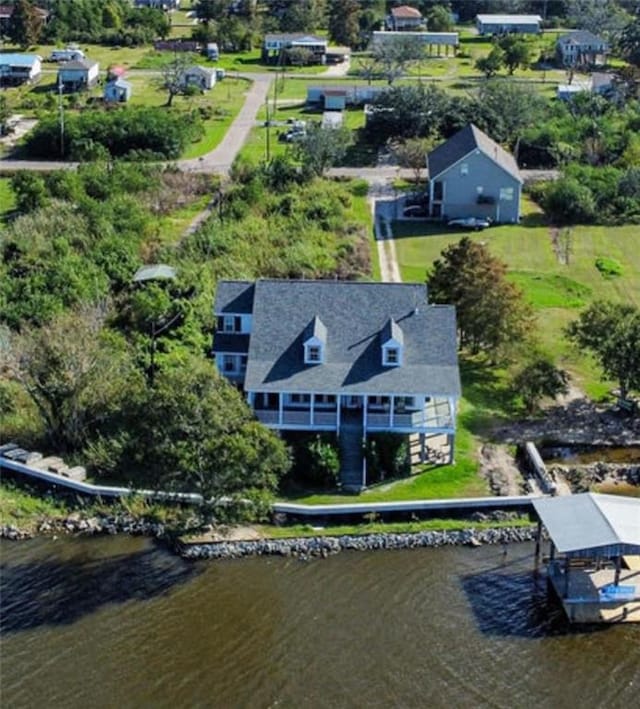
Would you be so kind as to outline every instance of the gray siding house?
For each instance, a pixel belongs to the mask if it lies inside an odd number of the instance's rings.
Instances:
[[[476,18],[477,29],[480,35],[503,34],[507,33],[530,34],[537,34],[541,32],[542,17],[538,15],[493,14],[478,14]]]
[[[498,223],[514,223],[519,221],[521,192],[523,182],[514,157],[474,125],[469,124],[427,155],[427,166],[429,178],[429,216],[448,219],[472,216],[489,218]]]
[[[359,489],[367,484],[366,468],[361,445],[371,433],[417,434],[423,457],[437,449],[442,457],[453,458],[457,403],[461,393],[458,367],[455,310],[453,306],[428,304],[426,285],[330,281],[255,280],[218,282],[214,309],[217,325],[212,349],[219,372],[243,390],[258,419],[266,426],[281,431],[332,431],[340,437],[343,486]]]
[[[604,39],[588,31],[582,30],[577,30],[564,35],[559,38],[556,45],[556,49],[559,61],[562,66],[568,66],[605,64],[606,56],[609,51],[609,45]]]

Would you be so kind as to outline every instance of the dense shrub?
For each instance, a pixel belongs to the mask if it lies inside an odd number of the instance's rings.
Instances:
[[[318,488],[332,489],[336,487],[339,480],[340,462],[337,438],[334,434],[295,433],[291,432],[286,436],[286,440],[291,446],[294,464],[289,475],[287,482],[296,482]]]
[[[131,158],[136,157],[174,159],[179,157],[189,142],[199,138],[203,130],[197,113],[175,111],[154,107],[123,107],[119,110],[89,111],[66,118],[63,150],[60,149],[60,129],[57,117],[51,116],[42,120],[26,138],[25,151],[29,157],[48,158],[62,154],[67,158],[90,158],[110,156]]]
[[[367,465],[367,477],[370,482],[382,481],[388,478],[393,478],[408,475],[410,471],[409,449],[406,437],[397,434],[387,433],[370,435],[367,439],[365,454]]]

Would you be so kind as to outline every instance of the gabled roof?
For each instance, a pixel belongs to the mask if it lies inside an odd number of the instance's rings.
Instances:
[[[132,84],[120,77],[118,77],[107,82],[106,86],[114,86],[123,89],[128,90],[132,89]]]
[[[63,63],[60,68],[62,70],[88,70],[98,65],[97,61],[86,59],[78,59],[76,60],[71,60]]]
[[[310,340],[314,339],[326,343],[327,337],[327,328],[318,316],[316,315],[307,327],[305,335],[305,343]]]
[[[251,314],[253,308],[254,294],[254,281],[234,281],[224,280],[218,282],[216,292],[214,310],[214,314]]]
[[[391,9],[391,14],[394,18],[407,19],[421,19],[422,15],[419,10],[410,6],[406,5],[402,5]]]
[[[558,43],[563,44],[574,44],[578,45],[585,44],[589,45],[598,44],[606,44],[605,40],[589,31],[585,30],[575,30],[563,35],[558,39]]]
[[[404,341],[403,333],[399,324],[392,318],[390,318],[385,325],[381,333],[381,344],[384,344],[392,340],[402,345]]]
[[[540,498],[532,500],[535,509],[559,552],[566,553],[600,549],[614,555],[623,553],[640,554],[640,499],[621,496],[586,493],[553,498]]]
[[[194,73],[199,74],[203,74],[210,77],[216,75],[216,69],[212,69],[208,68],[198,65],[194,65],[189,67],[185,70],[185,74],[190,74]]]
[[[390,284],[338,281],[318,281],[260,280],[254,283],[220,282],[214,312],[232,311],[252,298],[252,326],[247,370],[244,385],[245,390],[257,392],[286,392],[350,393],[460,396],[460,386],[457,357],[455,310],[452,306],[427,304],[426,286],[422,284]],[[402,328],[404,343],[402,367],[383,367],[381,355],[381,333],[391,318]],[[327,331],[323,363],[310,367],[305,365],[303,343],[308,338],[309,326],[317,316]]]
[[[430,179],[434,179],[466,156],[478,149],[518,181],[522,182],[518,167],[512,155],[506,151],[497,143],[473,124],[469,124],[455,134],[428,154],[427,160]]]

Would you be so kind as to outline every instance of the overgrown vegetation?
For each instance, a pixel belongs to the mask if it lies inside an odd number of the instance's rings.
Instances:
[[[357,277],[369,273],[368,233],[354,215],[363,213],[359,183],[338,185],[300,174],[292,166],[274,164],[268,169],[241,167],[223,193],[209,178],[185,175],[156,167],[116,163],[82,165],[77,172],[60,171],[44,175],[21,174],[12,181],[21,214],[4,231],[0,245],[0,399],[12,405],[0,408],[0,426],[18,440],[87,464],[93,475],[131,484],[200,491],[211,502],[223,497],[252,497],[259,511],[291,464],[283,442],[256,422],[240,394],[216,373],[208,357],[212,337],[211,306],[217,278],[226,276]],[[214,188],[219,209],[194,235],[167,240],[162,233],[173,210]],[[176,270],[176,278],[135,283],[132,276],[141,265],[154,262],[169,264]]]

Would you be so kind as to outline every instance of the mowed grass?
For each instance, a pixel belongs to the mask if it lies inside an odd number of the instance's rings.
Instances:
[[[11,213],[15,208],[15,194],[11,186],[11,179],[3,177],[0,180],[0,221],[4,221],[7,215]]]
[[[549,227],[544,223],[539,209],[526,199],[522,224],[497,226],[482,232],[461,233],[441,226],[415,222],[395,222],[394,229],[397,255],[402,276],[405,281],[424,281],[427,271],[445,248],[465,235],[486,245],[492,253],[507,264],[509,278],[522,288],[525,297],[537,313],[539,337],[543,345],[558,361],[571,372],[590,395],[600,398],[614,383],[602,382],[592,360],[576,350],[563,335],[563,328],[578,315],[580,309],[596,299],[606,299],[640,305],[640,227],[636,225],[612,226],[596,226],[580,225],[572,227],[573,251],[568,265],[561,264],[554,251]],[[603,256],[613,257],[623,265],[622,275],[612,278],[604,278],[595,266],[596,259]]]

